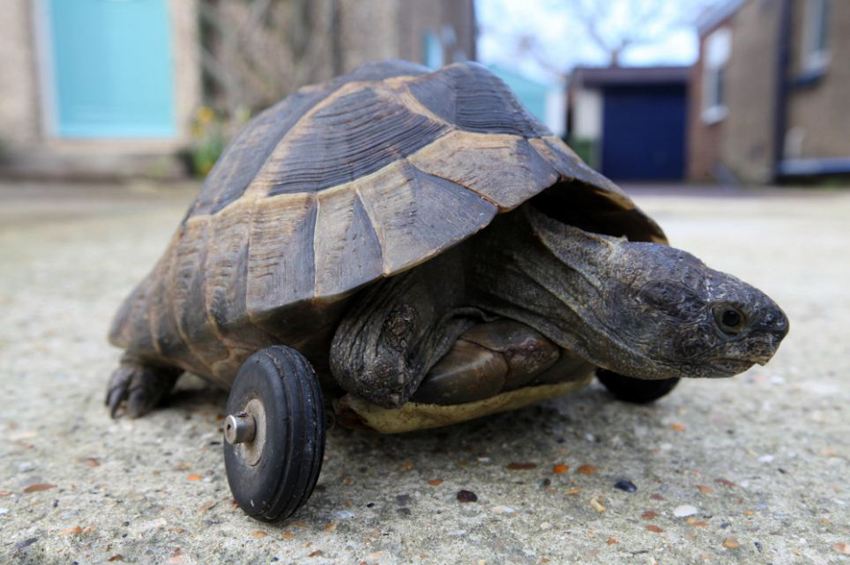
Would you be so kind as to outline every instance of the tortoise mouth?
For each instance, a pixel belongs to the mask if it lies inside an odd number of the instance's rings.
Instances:
[[[711,366],[719,371],[722,374],[712,375],[720,378],[729,377],[745,372],[757,362],[753,360],[746,360],[730,358],[721,358],[713,361]]]

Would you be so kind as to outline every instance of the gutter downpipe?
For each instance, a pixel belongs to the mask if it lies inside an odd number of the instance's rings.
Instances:
[[[781,0],[779,29],[778,34],[778,53],[776,74],[776,95],[774,113],[774,130],[773,165],[771,173],[771,183],[778,183],[782,177],[782,164],[785,152],[785,135],[787,124],[787,114],[789,83],[788,73],[790,58],[790,47],[792,31],[792,0]]]

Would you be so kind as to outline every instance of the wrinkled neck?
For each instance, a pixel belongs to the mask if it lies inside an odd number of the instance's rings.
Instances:
[[[560,346],[581,356],[596,365],[607,367],[607,362],[613,351],[619,357],[635,355],[618,337],[613,328],[609,298],[616,282],[611,274],[619,249],[626,240],[590,233],[556,221],[527,205],[521,209],[497,219],[489,229],[475,238],[471,250],[474,255],[468,260],[470,293],[477,307],[501,316],[522,322],[538,330]]]

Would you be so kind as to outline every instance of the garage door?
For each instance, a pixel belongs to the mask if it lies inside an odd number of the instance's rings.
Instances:
[[[604,91],[601,170],[604,174],[612,179],[627,180],[680,180],[684,177],[685,163],[685,131],[686,109],[685,87],[681,85],[647,86],[625,86],[607,87]]]

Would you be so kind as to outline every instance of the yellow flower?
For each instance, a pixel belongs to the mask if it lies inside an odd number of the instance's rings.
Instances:
[[[210,107],[203,106],[198,109],[197,115],[197,119],[200,124],[207,124],[214,120],[215,115],[213,111]]]

